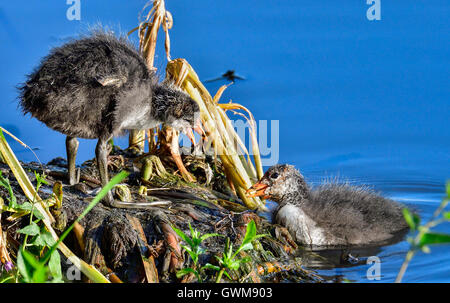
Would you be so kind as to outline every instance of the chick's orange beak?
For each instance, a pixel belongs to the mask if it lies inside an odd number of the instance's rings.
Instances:
[[[270,186],[259,181],[252,186],[246,191],[247,197],[251,198],[256,197],[260,197],[260,195],[263,199],[267,199],[271,197],[270,196],[265,194],[265,190]],[[250,194],[249,195],[250,192],[254,192]]]

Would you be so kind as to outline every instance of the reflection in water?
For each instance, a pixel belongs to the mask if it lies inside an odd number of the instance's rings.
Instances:
[[[374,245],[363,247],[350,247],[330,249],[324,249],[314,248],[310,250],[305,250],[304,255],[304,264],[307,268],[316,269],[329,269],[345,267],[352,267],[367,264],[367,258],[379,255],[383,247],[388,245],[392,245],[403,240],[408,231],[403,231],[398,233],[392,238],[387,241],[376,246]]]

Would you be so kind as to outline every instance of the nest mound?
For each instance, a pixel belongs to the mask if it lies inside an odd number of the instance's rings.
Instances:
[[[229,274],[234,282],[276,282],[280,281],[309,282],[322,281],[319,277],[302,267],[302,259],[299,255],[299,249],[286,230],[245,207],[228,186],[219,161],[206,158],[186,156],[183,161],[188,169],[198,180],[197,184],[186,183],[176,172],[176,166],[169,158],[150,156],[133,157],[116,148],[110,159],[110,175],[114,174],[123,169],[133,172],[115,190],[116,198],[135,205],[124,204],[124,208],[109,208],[100,203],[80,221],[80,225],[65,241],[72,251],[88,263],[95,265],[102,273],[127,282],[196,282],[195,275],[186,275],[180,279],[176,277],[176,271],[192,265],[192,260],[181,246],[182,242],[171,227],[176,227],[189,235],[189,224],[202,234],[217,233],[225,237],[211,237],[202,243],[205,253],[200,256],[199,264],[217,264],[216,256],[221,256],[227,237],[235,248],[239,246],[245,234],[247,225],[252,219],[256,224],[258,233],[268,235],[253,241],[253,250],[240,252],[239,258],[250,256],[252,260]],[[73,186],[63,185],[63,207],[52,212],[56,220],[55,230],[62,232],[76,220],[96,194],[100,186],[95,161],[89,160],[81,166],[80,183]],[[44,171],[49,185],[42,185],[39,193],[43,199],[51,196],[54,182],[66,183],[66,161],[61,158],[57,158],[42,166],[36,163],[22,163],[31,181],[35,182],[33,171]],[[12,224],[4,215],[1,224],[14,251],[20,245],[23,235],[14,232],[26,223],[20,219]],[[0,163],[2,175],[8,178],[19,203],[27,200],[8,166]],[[206,271],[205,281],[213,282],[216,271]],[[0,196],[6,197],[8,193],[0,186]],[[145,201],[145,206],[135,207]]]

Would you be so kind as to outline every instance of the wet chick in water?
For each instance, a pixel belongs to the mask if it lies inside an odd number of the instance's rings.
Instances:
[[[45,57],[37,68],[20,88],[20,104],[24,113],[29,113],[49,127],[67,135],[66,144],[68,162],[69,184],[78,183],[75,167],[75,159],[78,146],[77,138],[98,139],[96,150],[96,157],[102,185],[108,182],[107,158],[108,154],[107,143],[112,137],[121,134],[124,130],[141,129],[148,129],[165,123],[193,138],[191,128],[198,126],[199,110],[198,104],[186,94],[169,83],[159,83],[155,74],[149,70],[144,59],[134,47],[124,38],[118,38],[110,33],[98,31],[89,36],[69,42],[63,46],[52,49],[49,55]],[[109,192],[105,200],[110,206],[114,199]]]
[[[354,245],[359,246],[381,243],[393,237],[398,233],[408,228],[402,214],[402,205],[364,189],[347,185],[331,184],[323,185],[314,190],[310,190],[301,173],[290,165],[275,165],[269,169],[261,179],[248,190],[254,192],[250,197],[259,196],[275,201],[279,204],[275,214],[275,219],[278,224],[285,226],[297,242],[315,247],[338,247]]]

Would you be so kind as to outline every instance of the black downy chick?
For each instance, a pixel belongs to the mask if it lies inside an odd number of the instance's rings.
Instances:
[[[71,41],[59,47],[53,48],[47,56],[43,58],[40,64],[27,78],[26,82],[20,88],[20,105],[24,113],[29,113],[49,127],[67,135],[66,144],[68,162],[69,182],[72,185],[78,182],[76,175],[75,162],[78,145],[77,138],[98,139],[96,150],[96,158],[103,187],[108,181],[107,158],[108,154],[107,143],[113,136],[121,135],[125,130],[153,128],[164,122],[192,137],[191,129],[199,123],[199,108],[196,102],[175,86],[166,82],[159,83],[155,74],[149,70],[144,59],[135,48],[125,37],[117,38],[111,33],[97,31],[86,37]],[[110,192],[105,200],[110,206],[113,200]]]
[[[290,165],[275,165],[270,168],[261,179],[247,191],[255,191],[249,197],[261,196],[276,202],[279,204],[275,214],[275,219],[277,223],[286,227],[297,242],[317,248],[370,245],[384,242],[393,237],[399,232],[407,230],[408,226],[403,217],[402,210],[404,206],[394,201],[382,197],[366,189],[342,184],[325,184],[314,190],[310,190],[301,173]]]

